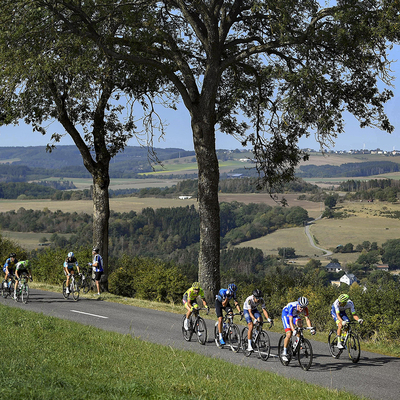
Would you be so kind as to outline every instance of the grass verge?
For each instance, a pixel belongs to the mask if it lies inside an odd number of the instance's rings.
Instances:
[[[164,399],[218,399],[227,394],[231,400],[248,398],[250,394],[253,399],[287,399],[293,397],[293,392],[300,398],[325,400],[340,399],[360,399],[357,396],[282,377],[275,374],[235,365],[191,352],[176,350],[171,347],[147,343],[137,338],[112,332],[11,307],[0,305],[0,334],[2,338],[13,338],[14,345],[4,345],[2,350],[1,381],[0,392],[3,398],[52,400],[56,398],[77,399]]]

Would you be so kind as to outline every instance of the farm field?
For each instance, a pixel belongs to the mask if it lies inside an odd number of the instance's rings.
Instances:
[[[127,189],[139,189],[153,187],[170,187],[177,184],[180,181],[177,179],[159,179],[155,178],[139,179],[125,179],[111,179],[110,184],[110,190]],[[64,177],[63,179],[67,181],[72,181],[77,188],[77,190],[81,190],[88,189],[92,186],[93,182],[91,178],[70,178]],[[52,181],[59,181],[61,177],[52,177],[45,180]]]
[[[34,200],[12,200],[0,199],[0,212],[4,212],[12,210],[16,211],[22,207],[26,209],[41,210],[47,208],[51,211],[55,211],[60,210],[64,212],[78,212],[92,213],[93,207],[92,200],[53,201],[48,199]],[[110,198],[110,209],[117,212],[125,212],[134,211],[139,212],[144,208],[149,207],[153,208],[184,207],[188,205],[194,205],[196,208],[198,204],[196,198],[186,199],[182,200],[177,198],[154,198],[148,197],[144,198],[136,197],[126,197],[122,198]],[[220,202],[228,202],[235,201],[247,204],[252,203],[265,203],[274,206],[279,205],[267,194],[258,194],[220,194],[219,197]],[[321,214],[322,204],[303,200],[298,200],[298,194],[289,194],[285,196],[290,207],[295,206],[300,206],[308,210],[310,217],[315,218]]]
[[[340,205],[342,211],[347,211],[352,217],[341,219],[323,219],[314,221],[310,227],[310,233],[317,241],[318,247],[333,250],[337,245],[351,243],[355,246],[365,241],[376,242],[379,246],[388,240],[400,238],[400,220],[379,216],[382,210],[400,211],[400,204],[378,203],[357,203],[349,202]],[[304,228],[292,228],[279,230],[269,235],[237,245],[240,247],[253,247],[261,249],[264,253],[278,255],[278,247],[293,247],[299,257],[295,263],[304,264],[311,258],[320,259],[324,265],[328,263],[328,257],[324,256],[322,252],[312,247],[309,243],[305,234]],[[329,257],[337,258],[343,266],[351,262],[355,262],[361,253],[336,253]]]
[[[20,232],[6,231],[0,230],[0,234],[5,238],[9,239],[18,243],[24,248],[29,251],[34,250],[40,248],[39,245],[41,238],[46,237],[47,240],[49,240],[52,234],[44,233],[24,232]],[[69,238],[72,234],[63,234],[57,233],[57,235],[62,237]]]

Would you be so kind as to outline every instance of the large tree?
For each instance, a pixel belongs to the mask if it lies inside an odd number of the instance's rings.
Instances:
[[[375,126],[389,132],[393,129],[384,112],[384,104],[392,95],[390,91],[379,91],[378,81],[390,84],[387,40],[398,41],[399,1],[374,1],[342,0],[327,8],[313,0],[108,0],[24,0],[28,7],[40,6],[51,11],[58,29],[93,41],[108,56],[135,66],[140,65],[152,68],[166,77],[173,86],[172,93],[178,92],[190,115],[194,147],[198,161],[200,230],[199,278],[210,298],[219,288],[219,241],[220,235],[218,190],[219,172],[215,144],[215,129],[236,136],[242,143],[252,145],[256,167],[260,174],[260,183],[271,188],[283,181],[292,179],[296,165],[304,156],[298,146],[299,137],[314,133],[321,144],[328,144],[344,131],[343,112],[348,111],[359,120],[361,126]]]
[[[108,268],[108,257],[109,185],[109,165],[113,156],[124,149],[128,140],[135,135],[135,127],[132,110],[135,101],[139,101],[144,108],[148,127],[152,127],[152,110],[147,108],[155,92],[150,88],[158,79],[152,71],[151,78],[143,68],[125,68],[123,62],[111,58],[99,50],[92,41],[63,33],[47,10],[32,6],[28,7],[26,2],[5,1],[1,3],[0,28],[0,90],[1,108],[4,118],[0,118],[0,124],[17,123],[22,119],[43,134],[52,133],[48,148],[51,152],[64,135],[68,133],[81,153],[84,165],[93,178],[93,245],[99,248],[103,258],[106,275]],[[66,133],[53,130],[52,121],[59,121]],[[118,101],[124,96],[124,103]]]

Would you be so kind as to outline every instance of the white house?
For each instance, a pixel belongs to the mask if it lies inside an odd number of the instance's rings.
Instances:
[[[178,197],[180,198],[179,199],[183,200],[186,199],[191,199],[192,197],[193,196],[186,195],[182,195]]]
[[[344,283],[350,286],[355,282],[359,281],[358,280],[355,276],[356,275],[347,273],[340,278],[340,282],[343,283]]]

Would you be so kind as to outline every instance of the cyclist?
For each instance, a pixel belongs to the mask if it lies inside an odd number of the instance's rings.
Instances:
[[[14,299],[16,299],[16,293],[20,276],[24,273],[28,274],[29,277],[32,281],[32,277],[30,263],[29,259],[24,261],[21,261],[16,264],[15,269],[15,278],[14,295]]]
[[[264,315],[268,322],[272,321],[269,317],[263,297],[263,293],[259,289],[255,289],[252,294],[245,299],[243,310],[245,319],[248,324],[248,344],[247,351],[253,351],[252,342],[251,340],[252,336],[253,326],[257,321],[261,322],[263,321],[262,316],[257,308],[260,304]]]
[[[206,302],[205,297],[204,290],[200,286],[200,282],[194,282],[190,288],[184,293],[182,301],[187,310],[186,318],[184,323],[184,327],[187,331],[189,328],[189,319],[192,313],[193,309],[198,307],[197,302],[197,297],[200,296],[202,300],[204,307],[209,308]]]
[[[304,315],[308,327],[312,327],[309,317],[308,304],[310,303],[306,297],[299,297],[297,301],[288,303],[282,310],[282,321],[286,334],[284,341],[284,346],[282,356],[283,361],[288,361],[287,354],[287,349],[292,333],[296,334],[296,327],[303,327],[302,315]],[[317,332],[313,328],[310,333],[313,335]]]
[[[15,267],[18,262],[17,258],[15,253],[11,253],[6,261],[4,265],[3,270],[5,274],[5,280],[7,283],[8,277],[12,277],[14,275]]]
[[[69,252],[65,261],[63,265],[64,268],[64,272],[67,278],[66,279],[66,293],[70,293],[69,288],[70,275],[74,275],[74,266],[76,266],[78,272],[80,275],[80,271],[77,259],[75,257],[73,252]]]
[[[87,264],[90,265],[95,273],[95,282],[97,290],[97,296],[100,296],[100,280],[103,273],[103,261],[102,257],[97,253],[99,253],[99,249],[98,247],[94,247],[92,251],[93,259],[92,263]]]
[[[237,286],[232,283],[228,285],[228,289],[220,289],[216,297],[215,305],[215,309],[218,320],[219,341],[221,345],[225,345],[225,341],[223,340],[222,329],[222,325],[223,315],[222,310],[224,309],[228,314],[232,314],[232,308],[229,303],[230,300],[233,299],[235,307],[236,307],[239,313],[242,313],[238,302],[236,298]]]
[[[332,306],[331,311],[331,315],[337,325],[337,346],[339,350],[345,348],[341,342],[341,336],[342,328],[349,322],[349,318],[346,314],[346,310],[350,309],[353,318],[361,324],[363,323],[363,319],[360,319],[356,314],[354,304],[349,298],[349,294],[341,294],[335,301]]]

